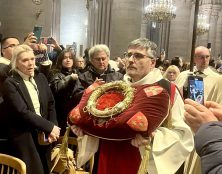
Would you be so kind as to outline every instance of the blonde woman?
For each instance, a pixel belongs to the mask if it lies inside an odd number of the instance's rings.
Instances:
[[[174,65],[170,65],[167,69],[163,75],[163,77],[171,82],[174,82],[180,73],[180,71],[178,67]]]
[[[35,57],[31,48],[26,45],[19,45],[13,49],[13,55],[11,61],[11,71],[12,75],[5,80],[3,84],[3,96],[4,100],[7,104],[6,108],[8,112],[8,122],[6,122],[8,128],[7,132],[9,137],[10,149],[11,154],[21,159],[26,163],[27,169],[27,174],[44,174],[49,173],[49,165],[51,146],[50,144],[56,141],[59,137],[60,133],[60,129],[57,124],[54,100],[46,78],[43,74],[39,73],[35,70]],[[45,137],[43,141],[44,145],[38,141],[38,135],[43,135],[44,132]]]

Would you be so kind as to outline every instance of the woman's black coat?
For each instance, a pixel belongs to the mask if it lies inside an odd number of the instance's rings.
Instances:
[[[48,173],[48,167],[47,162],[49,162],[50,156],[50,145],[39,145],[37,141],[37,132],[42,131],[46,134],[50,134],[52,130],[54,125],[57,125],[56,115],[54,103],[54,99],[48,84],[47,80],[43,74],[36,72],[34,77],[38,90],[39,94],[40,110],[41,116],[37,115],[35,112],[33,104],[28,91],[24,82],[20,75],[16,72],[13,72],[11,76],[7,78],[3,84],[3,97],[5,101],[9,115],[7,120],[8,128],[8,133],[10,144],[11,154],[21,159],[26,163],[27,169],[27,174],[41,174]]]

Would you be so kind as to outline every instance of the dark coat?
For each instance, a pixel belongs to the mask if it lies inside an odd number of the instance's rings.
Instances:
[[[19,73],[13,72],[12,76],[8,77],[3,84],[3,97],[6,104],[8,113],[9,113],[8,120],[8,132],[11,151],[12,155],[13,155],[21,159],[26,163],[27,169],[27,174],[40,174],[49,173],[47,164],[50,158],[49,154],[50,150],[50,145],[43,146],[38,144],[37,139],[37,131],[43,131],[47,136],[52,130],[54,125],[57,125],[55,108],[53,96],[49,87],[46,79],[44,75],[40,73],[35,73],[34,77],[39,93],[40,110],[41,116],[36,114],[29,94],[25,84]]]
[[[79,75],[79,79],[83,87],[86,88],[92,84],[96,79],[97,78],[102,79],[106,82],[110,82],[120,80],[124,79],[123,78],[123,74],[120,73],[116,71],[109,65],[108,66],[107,70],[102,74],[98,73],[93,66],[93,65],[90,64],[88,67],[88,71],[85,72]]]
[[[218,121],[219,122],[210,122],[203,125],[199,128],[195,136],[195,147],[197,152],[201,159],[202,173],[203,174],[214,174],[218,173],[218,174],[222,173],[222,123]]]
[[[10,66],[2,63],[0,63],[0,153],[4,153],[8,154],[9,153],[8,142],[8,138],[6,133],[7,127],[8,127],[6,123],[7,115],[6,107],[2,96],[2,89],[3,83],[8,76],[9,74]]]
[[[77,73],[75,69],[69,71],[66,69],[62,69],[61,72],[56,73],[51,77],[50,82],[50,86],[54,96],[55,100],[56,110],[58,123],[60,128],[61,128],[61,134],[62,136],[65,132],[67,125],[67,118],[68,114],[79,102],[81,98],[84,89],[81,85],[78,79],[77,80],[73,80],[71,76],[72,73]]]

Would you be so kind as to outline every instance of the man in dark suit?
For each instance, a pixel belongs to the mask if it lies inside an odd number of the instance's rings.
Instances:
[[[1,42],[1,54],[3,57],[0,56],[0,114],[0,148],[0,153],[4,153],[8,154],[9,153],[7,137],[6,131],[8,126],[5,122],[5,120],[7,117],[7,112],[5,109],[5,105],[4,101],[2,97],[2,84],[7,77],[10,69],[9,65],[12,57],[12,52],[15,46],[17,46],[19,43],[18,39],[15,37],[6,37],[8,38],[3,38]]]

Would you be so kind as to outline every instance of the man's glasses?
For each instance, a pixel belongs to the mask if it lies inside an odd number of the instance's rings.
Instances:
[[[197,58],[205,59],[206,57],[206,59],[210,58],[210,55],[196,55]]]
[[[148,55],[144,55],[140,53],[127,53],[126,52],[125,57],[129,59],[131,57],[132,57],[137,60],[141,59],[145,57],[152,58],[147,56]]]
[[[11,44],[7,46],[2,49],[13,48],[17,46],[18,45],[14,44]]]

